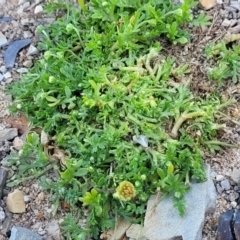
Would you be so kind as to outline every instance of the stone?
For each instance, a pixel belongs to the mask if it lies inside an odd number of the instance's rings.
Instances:
[[[143,226],[139,224],[133,224],[127,229],[126,234],[126,235],[128,238],[139,239],[140,239],[142,235],[142,232]]]
[[[12,218],[13,214],[6,209],[5,208],[5,213],[6,217],[2,224],[3,232],[6,233],[8,231],[12,221]]]
[[[117,226],[113,229],[108,230],[106,234],[108,236],[108,240],[121,240],[130,226],[131,226],[131,223],[130,223],[123,219],[119,219],[117,222]]]
[[[220,181],[224,180],[224,176],[222,175],[217,175],[216,177],[216,181]]]
[[[24,144],[24,142],[21,138],[17,137],[15,139],[14,137],[13,144],[13,148],[19,151],[20,150],[21,150]]]
[[[6,212],[4,212],[2,207],[0,207],[0,222],[1,224],[4,220],[6,216],[5,213]]]
[[[6,184],[7,177],[8,171],[6,169],[0,168],[0,199],[2,199],[3,191],[4,188]]]
[[[2,74],[0,74],[0,80],[1,82],[4,78]]]
[[[21,49],[25,47],[31,43],[31,40],[29,39],[25,39],[23,40],[17,40],[10,44],[4,54],[4,59],[6,67],[7,68],[12,68],[14,65],[17,54]]]
[[[208,10],[212,8],[216,5],[216,1],[214,0],[199,0],[199,2],[202,8],[205,8],[203,9]]]
[[[7,72],[3,75],[5,79],[11,78],[11,76],[12,76],[10,72]]]
[[[240,9],[240,2],[236,1],[231,1],[230,3],[230,7],[231,7],[239,11]]]
[[[232,223],[234,210],[231,210],[221,214],[218,225],[217,232],[216,240],[232,240],[234,239],[233,236],[231,229],[231,225]]]
[[[1,66],[0,68],[0,72],[4,74],[5,73],[7,72],[7,68],[5,66]]]
[[[225,180],[221,181],[221,186],[223,190],[230,190],[231,186],[228,179],[223,179]]]
[[[238,240],[240,239],[240,210],[238,210],[235,215],[235,220],[233,224],[234,236],[235,234],[235,239]]]
[[[16,227],[14,226],[11,230],[11,238],[10,236],[9,240],[42,240],[42,238],[36,233],[26,228],[22,227]]]
[[[230,33],[239,33],[240,31],[240,25],[237,25],[237,26],[230,28],[229,29]]]
[[[28,69],[26,68],[21,68],[17,69],[17,72],[21,74],[29,72],[28,71]]]
[[[234,168],[230,174],[230,176],[229,176],[235,183],[240,184],[240,169]]]
[[[6,32],[9,28],[9,24],[7,22],[4,22],[0,23],[0,28],[2,32]]]
[[[31,198],[29,196],[25,195],[24,198],[24,202],[30,202],[31,200]]]
[[[239,193],[236,192],[232,192],[228,194],[230,195],[228,196],[230,201],[234,201],[239,198]]]
[[[22,9],[25,10],[30,6],[30,2],[26,2],[22,5]]]
[[[216,184],[216,188],[218,193],[221,194],[223,194],[221,193],[225,190],[218,184]]]
[[[0,17],[0,22],[7,22],[12,21],[12,17]]]
[[[33,66],[33,62],[31,60],[27,60],[23,62],[23,66],[29,68],[31,68]]]
[[[60,229],[59,225],[57,221],[53,221],[47,224],[49,225],[46,226],[46,230],[48,234],[49,235],[55,240],[61,240],[61,236]]]
[[[230,20],[226,18],[225,18],[222,23],[221,25],[225,27],[229,27],[231,23],[231,20]]]
[[[230,23],[230,27],[234,27],[237,23],[237,19],[232,19]]]
[[[29,31],[24,31],[23,33],[23,37],[26,38],[30,38],[34,35]]]
[[[28,56],[38,54],[39,51],[38,50],[35,46],[31,45],[30,46],[28,50],[26,55]]]
[[[38,200],[43,201],[45,199],[45,195],[44,192],[40,192],[38,195]]]
[[[7,39],[4,34],[0,31],[0,47],[5,45],[5,43],[6,45],[8,41],[7,40]]]
[[[15,138],[18,134],[18,129],[16,128],[9,128],[7,129],[1,130],[0,133],[0,142],[4,141],[5,140],[11,140]]]
[[[26,208],[24,200],[24,193],[23,195],[22,191],[16,189],[14,192],[8,194],[6,202],[8,210],[13,213],[21,213],[25,212],[25,208]]]
[[[236,208],[237,204],[237,202],[235,201],[233,201],[230,203],[233,208]]]
[[[208,180],[202,183],[192,183],[190,190],[186,193],[185,197],[186,201],[186,211],[183,217],[180,216],[176,208],[172,207],[174,206],[173,200],[171,196],[166,197],[161,200],[156,207],[156,201],[159,201],[159,197],[155,195],[150,197],[147,206],[147,210],[144,222],[143,235],[145,238],[153,240],[167,240],[180,238],[183,240],[201,240],[202,236],[202,231],[206,214],[214,209],[216,205],[217,196],[214,184],[210,176],[210,167],[208,164],[206,167],[206,175]]]
[[[21,25],[28,25],[29,23],[29,19],[27,18],[25,19],[21,19]]]
[[[43,12],[43,9],[42,5],[37,5],[34,10],[34,14],[37,14]]]

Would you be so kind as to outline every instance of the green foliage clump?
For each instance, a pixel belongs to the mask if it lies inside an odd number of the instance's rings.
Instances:
[[[174,59],[160,55],[161,47],[158,41],[159,36],[164,36],[174,43],[187,43],[188,33],[179,27],[192,19],[190,9],[194,4],[189,0],[175,6],[171,1],[144,0],[140,1],[116,0],[105,2],[98,0],[93,0],[85,4],[81,1],[82,10],[74,8],[69,5],[60,5],[67,8],[67,14],[46,28],[39,27],[42,37],[39,47],[44,53],[43,58],[38,61],[28,74],[23,77],[22,81],[14,83],[8,91],[16,97],[16,111],[20,109],[27,114],[33,125],[41,127],[51,135],[56,144],[64,150],[68,157],[65,163],[65,169],[61,171],[59,180],[54,183],[43,177],[41,185],[52,191],[55,204],[63,199],[71,205],[73,210],[78,209],[80,203],[89,208],[88,225],[81,229],[68,215],[65,228],[67,236],[71,235],[72,239],[80,239],[89,234],[97,239],[99,232],[113,226],[116,216],[121,216],[128,220],[141,222],[144,216],[147,201],[150,195],[159,192],[166,194],[173,194],[175,204],[181,215],[185,214],[184,195],[189,188],[189,179],[194,178],[201,182],[205,180],[202,145],[215,149],[213,141],[211,145],[209,140],[216,137],[217,131],[221,126],[215,123],[214,114],[223,106],[217,96],[208,97],[204,100],[194,96],[188,88],[188,83],[174,83],[174,77],[183,76],[188,66],[177,66]],[[122,198],[115,194],[121,188]],[[30,151],[34,146],[28,146],[24,151]],[[117,188],[128,182],[126,187]],[[39,149],[39,142],[35,142],[37,149]],[[53,5],[47,9],[52,10]]]
[[[210,80],[214,80],[217,81],[220,86],[222,86],[224,80],[232,80],[234,84],[235,83],[239,82],[240,74],[240,46],[234,44],[234,38],[233,40],[231,36],[230,39],[226,41],[223,41],[217,44],[211,44],[206,47],[206,53],[207,57],[210,61],[212,59],[214,60],[214,64],[210,67],[208,67],[208,75]]]

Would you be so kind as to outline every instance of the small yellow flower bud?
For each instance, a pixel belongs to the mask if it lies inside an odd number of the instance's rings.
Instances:
[[[120,183],[116,190],[116,193],[113,194],[114,197],[119,199],[123,201],[128,201],[135,197],[136,195],[136,191],[133,184],[132,183],[127,181],[124,181]]]

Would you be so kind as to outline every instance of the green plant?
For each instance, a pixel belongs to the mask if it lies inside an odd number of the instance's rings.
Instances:
[[[58,170],[60,176],[57,182],[42,176],[42,186],[52,192],[55,212],[62,199],[71,205],[73,212],[78,209],[80,202],[82,208],[87,207],[89,212],[88,224],[74,232],[78,223],[69,216],[66,219],[65,233],[68,238],[76,239],[87,236],[98,239],[99,233],[113,226],[117,215],[130,221],[141,222],[144,216],[147,201],[150,195],[159,192],[173,195],[175,205],[182,216],[184,212],[184,196],[189,187],[191,177],[201,181],[205,180],[202,148],[208,146],[207,142],[215,138],[217,129],[223,126],[216,124],[214,115],[229,102],[223,104],[218,96],[207,96],[204,100],[193,95],[188,88],[188,82],[182,84],[174,83],[174,77],[183,77],[188,71],[187,66],[178,66],[173,58],[161,56],[161,45],[156,41],[158,36],[164,36],[174,43],[185,43],[189,35],[180,27],[192,19],[190,9],[193,3],[188,0],[176,6],[170,1],[139,1],[113,0],[106,2],[95,0],[86,3],[79,1],[82,11],[74,8],[69,5],[65,7],[67,13],[65,17],[59,19],[47,28],[39,27],[42,37],[39,48],[44,51],[43,58],[38,61],[28,74],[24,76],[21,82],[15,82],[8,91],[15,96],[16,107],[11,108],[16,111],[20,109],[26,113],[34,126],[43,127],[57,145],[66,151],[66,157],[62,171]],[[44,147],[37,143],[38,148],[40,152]],[[39,154],[38,150],[31,155],[35,157]],[[47,158],[42,167],[48,164]],[[52,10],[55,6],[51,6],[47,9]]]
[[[234,42],[224,41],[221,42],[217,44],[211,44],[206,47],[206,53],[208,60],[214,59],[213,60],[214,62],[211,67],[208,68],[208,73],[209,79],[214,80],[216,80],[222,87],[223,83],[223,80],[227,80],[229,79],[233,81],[233,83],[237,83],[239,81],[240,71],[239,72],[240,66],[240,55],[239,57],[240,51],[240,46],[236,45],[234,45]]]

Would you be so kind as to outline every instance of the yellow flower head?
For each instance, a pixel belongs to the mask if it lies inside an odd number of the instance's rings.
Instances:
[[[114,192],[114,197],[115,197],[123,201],[128,201],[135,197],[136,195],[136,191],[133,184],[131,182],[127,181],[122,181],[124,182],[121,182],[117,188],[115,194]]]

